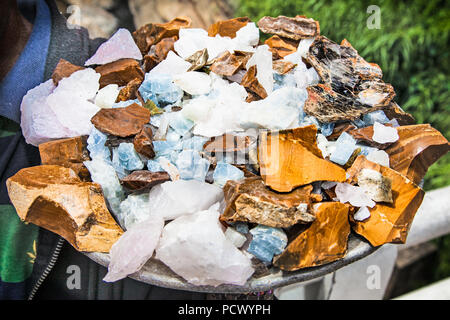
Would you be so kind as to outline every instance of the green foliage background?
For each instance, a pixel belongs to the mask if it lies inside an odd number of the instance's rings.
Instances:
[[[350,0],[237,0],[236,16],[247,16],[256,22],[262,17],[283,15],[287,16],[304,15],[320,22],[321,33],[337,43],[346,38],[366,61],[378,63],[384,72],[384,81],[392,84],[397,92],[396,101],[404,110],[414,115],[418,123],[429,123],[444,134],[445,138],[450,139],[450,61],[449,57],[450,11],[450,1],[424,0],[407,1],[391,0],[380,1]],[[425,179],[424,189],[429,190],[450,185],[450,153],[431,166]],[[439,264],[435,271],[436,278],[440,278],[450,276],[450,235],[439,240]],[[380,29],[369,29],[366,22],[373,13],[366,10],[371,5],[377,5],[380,9]]]

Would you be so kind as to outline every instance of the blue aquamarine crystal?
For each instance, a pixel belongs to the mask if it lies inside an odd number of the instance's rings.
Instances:
[[[122,163],[121,163],[119,155],[118,148],[114,148],[112,151],[112,165],[119,179],[122,179],[127,176],[127,175],[131,172],[123,167],[122,168]]]
[[[194,122],[190,120],[185,118],[181,112],[173,112],[169,114],[169,126],[177,133],[182,136],[186,135],[193,127],[194,126]]]
[[[172,144],[172,145],[176,145],[180,142],[181,144],[181,135],[171,128],[170,127],[167,131],[166,136],[166,141]]]
[[[156,154],[156,157],[165,156],[169,155],[172,151],[181,151],[182,145],[181,141],[173,142],[174,141],[160,140],[154,140],[153,143],[153,147]]]
[[[188,180],[193,180],[204,181],[210,165],[209,161],[201,157],[198,151],[190,150],[184,150],[179,153],[175,164],[178,169],[181,179]]]
[[[203,149],[204,144],[209,140],[208,138],[200,136],[193,136],[189,138],[182,141],[182,149],[185,150],[191,150],[202,151]]]
[[[121,185],[114,169],[110,161],[105,160],[100,158],[96,158],[90,161],[85,161],[84,164],[86,166],[90,173],[92,181],[97,183],[101,185],[104,195],[114,213],[116,214],[120,212],[119,206],[124,197],[123,189]]]
[[[331,122],[329,123],[323,123],[320,125],[320,129],[322,134],[327,137],[328,136],[332,134],[335,126],[335,123]]]
[[[357,144],[356,147],[361,149],[360,154],[361,155],[367,156],[370,153],[379,149],[373,147]]]
[[[228,180],[240,180],[244,178],[244,172],[236,167],[227,163],[223,162],[218,162],[214,171],[213,177],[214,181],[215,184],[220,186],[221,188],[225,185]]]
[[[144,164],[135,150],[133,143],[121,143],[117,149],[116,158],[115,156],[113,162],[117,162],[123,168],[130,171],[143,169]]]
[[[160,74],[160,75],[149,78],[147,73],[145,79],[139,89],[139,93],[140,93],[144,101],[151,100],[159,107],[164,107],[164,106],[178,102],[183,96],[183,90],[172,82],[172,76]]]
[[[336,141],[335,146],[336,146],[335,150],[331,153],[330,158],[331,161],[341,165],[345,165],[350,158],[356,148],[356,140],[352,136],[345,132],[343,132]]]
[[[147,165],[147,169],[152,172],[160,172],[165,170],[161,167],[161,166],[158,161],[154,160],[148,160]]]
[[[363,115],[363,119],[362,119],[365,124],[365,126],[370,126],[377,122],[384,124],[389,122],[390,121],[389,119],[382,110],[378,110],[367,114]]]
[[[296,81],[295,77],[293,73],[288,73],[284,75],[278,74],[279,73],[275,73],[273,74],[274,82],[274,86],[273,90],[275,90],[284,87],[296,87]]]
[[[90,154],[91,159],[97,158],[109,160],[111,158],[111,154],[109,148],[105,146],[105,144],[107,140],[107,136],[108,135],[104,134],[94,127],[91,132],[87,140],[87,148]]]
[[[249,232],[249,228],[247,223],[243,222],[236,222],[232,224],[236,230],[237,231],[243,234],[247,234]]]
[[[125,200],[120,203],[120,213],[118,214],[118,218],[120,225],[126,229],[128,229],[136,223],[140,223],[144,221],[149,218],[150,213],[149,200],[149,194],[147,193],[136,195],[131,193]]]
[[[251,242],[247,251],[263,262],[270,263],[272,260],[274,255],[281,254],[285,248],[287,244],[287,237],[284,231],[280,228],[276,228],[260,225],[250,230],[253,237]]]
[[[366,126],[365,122],[361,119],[358,118],[352,121],[353,126],[354,125],[358,128],[362,128]]]

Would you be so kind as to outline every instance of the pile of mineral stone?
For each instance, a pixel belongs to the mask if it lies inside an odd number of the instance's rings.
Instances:
[[[272,267],[287,271],[322,265],[344,258],[349,236],[353,231],[374,246],[390,243],[404,243],[415,214],[425,194],[419,184],[430,165],[449,150],[449,142],[428,124],[415,125],[412,116],[404,112],[393,100],[395,93],[393,87],[382,80],[382,72],[378,65],[366,62],[346,39],[338,44],[321,35],[318,22],[303,16],[281,17],[265,17],[255,23],[244,17],[214,23],[207,31],[190,27],[190,19],[178,18],[163,24],[147,24],[133,33],[121,28],[81,67],[61,59],[51,79],[29,91],[22,101],[22,130],[27,142],[39,147],[43,165],[22,170],[7,181],[9,195],[21,219],[58,233],[80,251],[109,252],[111,260],[105,281],[115,281],[140,270],[149,259],[157,259],[193,285],[245,284],[250,277],[264,276]],[[260,33],[268,35],[263,43]]]

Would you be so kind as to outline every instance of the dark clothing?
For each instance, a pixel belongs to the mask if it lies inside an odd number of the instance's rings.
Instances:
[[[101,280],[105,275],[107,270],[77,251],[60,237],[52,232],[39,228],[38,235],[36,253],[32,255],[34,263],[31,276],[24,281],[12,283],[0,280],[0,299],[24,299],[28,298],[43,299],[203,299],[206,295],[161,288],[145,284],[128,278],[114,283],[106,283]],[[67,29],[66,20],[59,12],[53,0],[46,0],[51,16],[51,35],[44,68],[43,82],[49,79],[60,58],[63,58],[76,65],[83,65],[88,58],[93,55],[98,47],[104,40],[100,39],[90,40],[86,29]],[[6,180],[22,168],[39,165],[40,161],[39,153],[36,147],[26,144],[22,134],[17,132],[0,138],[0,206],[4,205],[10,208],[10,204],[5,184]],[[20,105],[11,105],[12,116],[1,112],[2,119],[9,126],[17,125],[19,131],[17,116]],[[80,284],[79,288],[67,285],[71,272],[69,266],[78,266],[80,273]],[[36,4],[25,7],[24,16],[33,18],[36,14]],[[22,239],[16,239],[18,243]]]

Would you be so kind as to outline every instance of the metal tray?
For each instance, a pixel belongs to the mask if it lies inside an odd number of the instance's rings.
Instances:
[[[376,251],[378,247],[371,246],[368,242],[352,233],[349,238],[347,254],[341,259],[328,264],[316,267],[307,268],[292,272],[286,272],[274,267],[270,269],[270,274],[266,276],[258,278],[251,277],[244,286],[231,285],[220,285],[216,287],[210,286],[196,286],[189,283],[177,275],[161,262],[153,258],[148,261],[140,271],[129,276],[131,278],[146,283],[167,288],[199,292],[218,293],[244,293],[265,291],[290,284],[301,282],[324,276],[360,259],[365,257]],[[107,267],[109,263],[110,259],[109,255],[104,253],[84,253],[89,258],[103,266]]]

